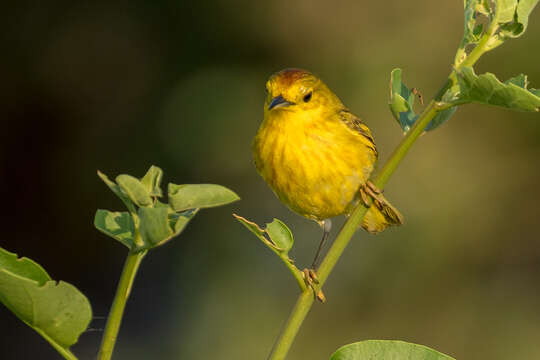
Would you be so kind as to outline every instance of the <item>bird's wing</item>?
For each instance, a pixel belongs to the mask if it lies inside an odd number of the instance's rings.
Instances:
[[[361,135],[365,139],[364,143],[374,151],[377,157],[377,152],[375,144],[374,139],[369,128],[362,122],[360,118],[353,114],[348,109],[344,109],[339,112],[340,119],[353,131]]]

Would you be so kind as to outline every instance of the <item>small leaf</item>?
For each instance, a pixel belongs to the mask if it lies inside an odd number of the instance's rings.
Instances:
[[[162,196],[161,184],[163,173],[162,169],[156,166],[152,165],[145,175],[141,180],[141,182],[151,196],[155,196],[160,197]]]
[[[272,223],[268,223],[265,229],[260,228],[257,224],[248,220],[243,217],[233,214],[234,217],[249,230],[257,236],[263,243],[280,256],[282,255],[286,257],[294,242],[292,233],[288,227],[281,221],[277,219],[273,219]]]
[[[404,85],[401,78],[402,70],[396,67],[391,73],[390,87],[391,91],[389,104],[391,112],[400,125],[404,132],[407,132],[417,120],[418,116],[413,110],[415,99],[415,94]]]
[[[456,73],[460,89],[460,93],[455,103],[460,104],[471,102],[480,103],[503,107],[514,110],[523,111],[539,111],[540,107],[540,98],[536,93],[516,84],[527,81],[523,74],[511,79],[505,83],[500,82],[493,74],[488,73],[477,76],[471,67],[464,67],[462,70]]]
[[[459,64],[466,56],[465,52],[465,48],[470,44],[474,44],[478,42],[477,31],[478,31],[476,23],[477,15],[479,13],[483,13],[487,10],[484,6],[483,2],[479,0],[464,0],[464,32],[461,43],[460,42],[459,50],[462,50],[463,54],[460,53],[460,56],[456,56],[455,66],[459,65]]]
[[[520,0],[518,4],[516,12],[517,17],[517,21],[523,26],[522,34],[527,29],[528,23],[528,19],[532,11],[537,5],[539,2],[539,0]]]
[[[483,24],[479,24],[475,26],[472,32],[473,37],[475,42],[479,41],[483,31]]]
[[[268,235],[270,239],[280,251],[286,254],[292,248],[294,241],[293,236],[290,230],[283,222],[279,220],[274,218],[272,223],[268,223],[265,230]]]
[[[144,245],[136,250],[148,249],[162,245],[171,240],[180,234],[190,221],[197,213],[199,209],[193,209],[178,213],[173,211],[167,204],[161,203],[154,208],[139,208],[138,214],[140,225],[140,232]]]
[[[415,360],[455,360],[451,357],[422,345],[413,344],[401,341],[389,340],[368,340],[346,345],[340,348],[331,356],[330,360],[366,360],[370,359],[383,360],[396,360],[400,359]]]
[[[243,225],[250,231],[258,237],[265,245],[270,246],[275,250],[271,245],[270,241],[266,238],[264,236],[265,231],[261,228],[260,229],[259,225],[253,222],[248,220],[245,218],[235,214],[232,215]]]
[[[116,195],[122,200],[130,212],[135,212],[135,207],[133,203],[130,199],[121,189],[117,184],[110,180],[108,178],[105,174],[101,173],[98,169],[97,173],[98,175],[113,192]]]
[[[90,305],[86,297],[73,286],[62,281],[58,283],[51,280],[41,266],[26,258],[16,259],[16,255],[0,249],[0,301],[18,317],[24,322],[43,336],[50,342],[68,351],[69,347],[76,343],[80,335],[88,326],[92,317]]]
[[[1,248],[0,249],[0,268],[18,276],[36,281],[39,285],[43,285],[46,282],[51,280],[50,276],[47,273],[39,264],[26,257],[18,258],[17,254],[9,252]]]
[[[131,215],[127,212],[112,212],[100,209],[95,213],[94,225],[98,230],[111,237],[119,241],[131,250],[133,247],[133,242],[135,227]]]
[[[144,243],[148,245],[144,248],[150,248],[159,245],[172,238],[173,232],[169,224],[168,213],[168,209],[163,207],[155,208],[146,208],[142,207],[138,209],[139,225],[139,231]]]
[[[150,193],[142,183],[136,178],[130,175],[123,174],[116,177],[116,181],[120,187],[135,204],[142,207],[151,206],[153,203]]]
[[[265,231],[261,228],[260,229],[259,225],[254,222],[250,221],[245,218],[235,214],[232,215],[249,230],[257,236],[259,237],[263,235]],[[267,238],[262,237],[264,242],[268,242]]]
[[[440,111],[433,119],[428,125],[425,130],[426,131],[430,131],[435,129],[445,122],[449,120],[453,115],[457,109],[457,106],[455,106],[450,108]]]
[[[513,38],[517,37],[521,34],[523,33],[523,25],[517,22],[511,22],[513,23],[502,24],[500,27],[500,31],[497,37],[499,41],[503,41],[507,39],[508,38]]]
[[[169,201],[172,208],[176,211],[182,211],[190,209],[215,207],[218,206],[225,205],[240,199],[234,192],[223,186],[211,184],[194,184],[178,185],[170,183],[168,189]]]
[[[497,21],[500,25],[500,32],[499,37],[503,38],[516,38],[522,35],[527,28],[529,15],[537,4],[538,4],[539,0],[520,0],[519,2],[516,0],[498,0],[497,5],[501,10],[500,15],[496,16]]]
[[[525,31],[528,25],[528,19],[530,14],[540,0],[464,0],[464,34],[462,40],[455,56],[454,67],[458,68],[468,56],[467,52],[480,43],[481,39],[485,39],[484,46],[484,51],[488,51],[493,49],[500,45],[506,40],[510,38],[516,38],[522,35]],[[485,28],[489,31],[483,32],[482,23],[477,23],[477,19],[479,15],[485,16],[489,19],[489,23]]]
[[[179,235],[187,225],[192,218],[196,215],[199,209],[192,209],[182,212],[169,214],[169,219],[171,226],[174,230],[174,236]]]
[[[509,79],[503,83],[507,85],[511,83],[520,87],[526,89],[528,85],[527,76],[523,74],[521,74],[519,75]]]
[[[480,0],[480,3],[476,5],[476,10],[478,14],[481,14],[485,16],[489,16],[492,12],[491,8],[488,2],[488,0]]]
[[[496,0],[496,13],[495,18],[498,23],[505,23],[510,22],[514,19],[514,15],[516,11],[518,0]]]
[[[413,90],[408,89],[402,82],[401,77],[401,69],[397,68],[392,71],[390,85],[391,93],[389,105],[392,113],[394,117],[398,122],[405,133],[407,133],[417,120],[419,116],[414,112],[413,107],[415,102],[416,94]],[[435,129],[448,120],[454,113],[456,109],[455,107],[440,111],[428,125],[425,130],[428,131]],[[447,91],[443,97],[442,101],[446,103],[448,98],[453,98],[455,90],[453,87]]]
[[[255,223],[233,213],[234,217],[260,240],[273,252],[279,257],[291,273],[295,278],[301,290],[305,292],[306,286],[302,273],[294,264],[293,260],[289,258],[288,253],[294,242],[292,233],[288,227],[284,223],[277,219],[273,219],[272,223],[268,223],[264,230]]]

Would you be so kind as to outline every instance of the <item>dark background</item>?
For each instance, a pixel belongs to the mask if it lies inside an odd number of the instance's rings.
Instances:
[[[95,175],[98,168],[113,178],[121,172],[141,177],[152,163],[165,169],[164,183],[219,183],[234,189],[243,200],[230,206],[202,211],[178,239],[150,253],[144,260],[127,307],[114,359],[265,359],[297,296],[297,286],[278,259],[230,216],[233,211],[264,224],[276,216],[291,226],[297,239],[292,254],[301,267],[311,262],[321,232],[317,225],[290,212],[277,200],[252,166],[250,144],[261,120],[265,79],[283,67],[306,67],[320,76],[373,130],[383,163],[403,135],[387,109],[389,72],[395,67],[403,67],[406,84],[419,88],[428,100],[446,78],[462,33],[462,1],[293,1],[240,1],[20,2],[2,5],[0,178],[2,206],[0,246],[41,263],[54,279],[71,282],[89,297],[95,315],[106,317],[126,253],[125,247],[92,228],[95,209],[122,210],[122,204]],[[290,359],[325,359],[341,345],[364,339],[400,339],[424,344],[461,359],[540,359],[540,245],[538,231],[540,204],[540,121],[538,114],[472,105],[461,108],[448,124],[420,139],[390,181],[385,195],[405,214],[407,224],[375,237],[359,231],[326,285],[327,305],[315,304],[290,353]],[[478,72],[491,71],[503,80],[521,72],[529,75],[533,87],[540,87],[540,19],[538,9],[532,14],[527,34],[485,56],[476,67]],[[38,335],[0,305],[1,359],[60,359],[59,355]],[[82,359],[95,359],[102,331],[85,332],[72,350]],[[90,326],[103,329],[105,320],[96,318]]]

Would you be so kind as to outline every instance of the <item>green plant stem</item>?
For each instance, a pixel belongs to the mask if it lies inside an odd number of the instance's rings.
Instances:
[[[495,20],[490,26],[477,45],[462,63],[456,66],[434,98],[424,110],[412,128],[394,151],[383,168],[372,181],[381,191],[387,182],[410,149],[431,121],[438,113],[455,105],[439,102],[447,90],[457,82],[456,73],[462,66],[473,66],[483,54],[500,45],[493,37],[497,29]],[[343,226],[323,260],[317,272],[319,281],[319,289],[323,286],[331,272],[359,226],[368,209],[361,202],[353,211]],[[313,289],[307,288],[300,295],[291,314],[268,359],[273,360],[284,360],[298,332],[314,301],[314,294]]]
[[[276,342],[268,359],[269,360],[284,359],[288,352],[298,332],[314,301],[314,295],[312,289],[308,288],[300,294],[283,330]]]
[[[444,110],[444,107],[439,107],[435,101],[431,101],[412,128],[403,139],[377,177],[373,181],[375,185],[382,189],[410,148],[422,133],[429,123],[439,111]],[[314,301],[314,294],[312,288],[308,288],[300,294],[300,295],[285,326],[270,355],[269,360],[284,360],[302,323],[307,315]],[[357,206],[343,226],[336,239],[328,251],[317,272],[319,280],[319,286],[322,287],[330,274],[341,255],[359,226],[367,210],[367,208],[361,204]]]
[[[287,255],[284,255],[277,251],[274,252],[282,259],[282,260],[295,278],[301,290],[301,291],[305,291],[307,287],[301,272],[298,269],[291,261],[288,257]]]
[[[111,359],[121,323],[126,303],[131,291],[132,285],[139,267],[142,259],[145,255],[146,251],[140,252],[129,252],[123,269],[112,306],[108,318],[98,358],[98,360],[107,360]]]
[[[479,60],[482,55],[491,50],[492,50],[503,43],[500,41],[496,41],[495,35],[494,35],[498,28],[496,21],[493,21],[488,28],[478,43],[462,62],[455,66],[456,71],[452,71],[449,77],[447,82],[438,92],[435,96],[435,99],[440,100],[448,88],[449,88],[457,82],[456,72],[463,67],[471,67]]]

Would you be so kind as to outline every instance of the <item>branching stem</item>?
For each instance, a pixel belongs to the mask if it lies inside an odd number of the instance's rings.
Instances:
[[[455,71],[452,71],[447,80],[421,114],[415,123],[394,151],[385,165],[372,181],[381,191],[387,182],[410,149],[431,121],[440,112],[454,105],[440,102],[445,92],[457,81]],[[314,301],[313,288],[307,287],[300,295],[285,326],[271,352],[268,360],[284,360],[298,332]],[[343,226],[322,262],[318,270],[319,286],[322,287],[359,226],[368,209],[360,202]],[[490,27],[478,44],[462,63],[457,66],[455,70],[459,70],[462,66],[472,66],[486,52],[496,46],[490,46],[490,41],[493,37],[495,28]]]

